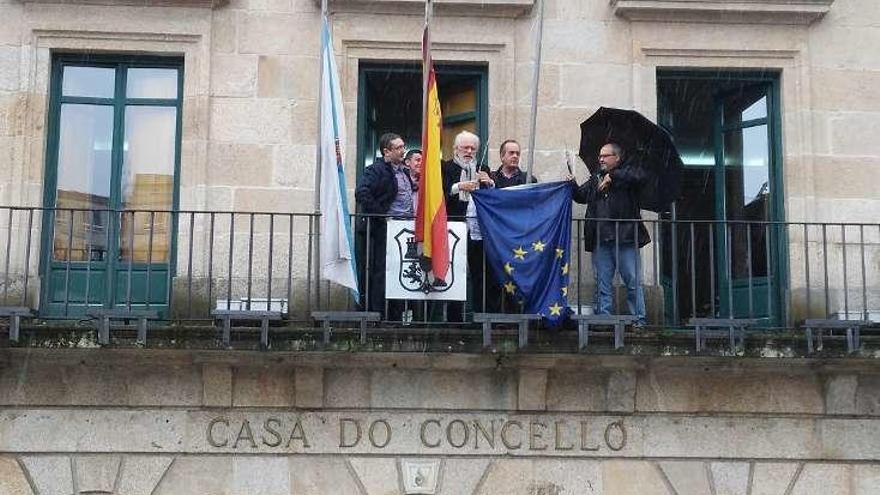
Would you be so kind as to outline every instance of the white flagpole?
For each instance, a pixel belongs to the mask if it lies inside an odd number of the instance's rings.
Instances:
[[[322,158],[321,154],[322,142],[322,134],[321,127],[319,124],[318,129],[316,147],[315,183],[314,198],[314,211],[316,214],[320,213],[321,203],[320,193],[321,187],[321,168]],[[324,73],[324,65],[322,62],[322,55],[319,51],[318,63],[319,62],[318,94],[317,117],[317,122],[321,122],[321,116],[323,105],[322,95],[323,91],[322,89]],[[321,19],[322,23],[327,19],[328,13],[328,0],[322,0],[321,5]],[[323,50],[323,35],[320,45]]]
[[[536,142],[536,126],[537,110],[542,54],[542,38],[544,18],[544,0],[538,0],[539,4],[538,17],[538,30],[536,36],[535,49],[536,53],[534,65],[532,88],[531,115],[530,114],[531,128],[531,133],[529,137],[529,156],[527,164],[527,179],[526,183],[531,183],[533,172]]]

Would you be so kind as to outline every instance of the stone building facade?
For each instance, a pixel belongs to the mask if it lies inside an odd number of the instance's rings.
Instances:
[[[706,494],[723,495],[880,494],[880,371],[871,339],[857,356],[807,357],[787,345],[763,341],[748,356],[701,357],[659,344],[612,355],[329,352],[206,350],[173,331],[147,347],[96,348],[94,335],[73,326],[26,346],[3,343],[0,352],[0,494],[266,494]],[[220,291],[251,295],[251,273],[266,273],[253,293],[264,298],[286,290],[292,307],[310,306],[310,219],[296,216],[247,217],[247,212],[308,214],[313,203],[320,9],[316,0],[0,0],[0,225],[4,305],[28,306],[44,317],[68,316],[68,296],[49,296],[72,279],[69,261],[128,260],[129,281],[138,263],[176,259],[176,266],[144,274],[147,298],[160,286],[192,314],[214,305]],[[880,164],[880,10],[873,0],[545,0],[535,173],[546,180],[564,175],[565,153],[579,144],[579,124],[599,106],[633,108],[678,132],[693,193],[713,173],[704,161],[737,146],[743,191],[716,184],[714,201],[696,205],[681,218],[725,220],[763,207],[761,221],[791,223],[769,275],[766,310],[790,330],[804,317],[880,309],[880,196],[873,181]],[[433,55],[451,100],[449,113],[486,137],[489,163],[498,165],[494,150],[506,137],[528,143],[535,28],[539,4],[532,0],[436,0]],[[398,103],[408,83],[394,74],[411,72],[419,60],[424,4],[415,0],[330,0],[331,21],[346,110],[349,192],[372,154],[371,136],[387,125],[380,108]],[[40,207],[108,207],[104,199],[147,209],[184,211],[177,229],[144,235],[144,225],[169,225],[162,212],[120,219],[118,241],[99,228],[107,219],[49,218]],[[86,128],[92,176],[59,166],[67,138]],[[62,84],[66,66],[94,69],[81,79],[95,86],[105,76],[109,94]],[[664,289],[659,250],[643,253],[646,285]],[[130,107],[149,107],[141,118],[151,133],[131,134]],[[163,170],[131,157],[145,148],[168,159]],[[116,109],[101,128],[92,106]],[[91,115],[66,124],[64,107]],[[86,302],[107,296],[85,283]],[[712,120],[731,108],[740,121]],[[109,183],[95,187],[103,161]],[[73,222],[97,227],[74,233]]]

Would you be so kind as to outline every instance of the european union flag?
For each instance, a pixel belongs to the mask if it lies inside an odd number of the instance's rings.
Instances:
[[[569,279],[572,206],[572,190],[569,182],[554,182],[500,189],[478,189],[473,195],[484,242],[487,262],[505,292],[523,301],[526,312],[541,315],[555,325],[566,317],[568,312],[567,294]]]

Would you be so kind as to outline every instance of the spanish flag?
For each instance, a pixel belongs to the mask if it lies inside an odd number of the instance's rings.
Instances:
[[[415,229],[416,242],[422,243],[422,255],[429,260],[435,283],[446,280],[449,263],[447,220],[441,169],[441,146],[440,142],[442,119],[435,74],[429,51],[430,44],[428,27],[426,23],[423,45],[425,84],[425,94],[422,143],[423,153],[423,168],[419,183],[418,202]]]

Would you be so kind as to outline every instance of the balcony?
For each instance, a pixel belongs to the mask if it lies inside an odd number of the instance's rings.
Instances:
[[[611,0],[612,7],[617,15],[633,21],[688,22],[729,23],[788,24],[808,25],[817,21],[830,11],[835,0]]]
[[[545,327],[538,317],[520,317],[518,305],[502,300],[498,304],[510,320],[484,324],[487,309],[470,302],[458,314],[443,302],[400,301],[396,310],[387,301],[383,312],[367,318],[346,290],[318,279],[319,218],[313,214],[258,212],[181,211],[129,211],[1,207],[0,216],[0,316],[0,346],[72,347],[101,345],[215,349],[402,351],[438,352],[695,354],[801,356],[816,352],[877,356],[880,349],[880,266],[880,224],[851,224],[645,220],[653,242],[641,250],[638,272],[646,294],[649,325],[633,329],[625,317],[617,322],[587,321],[587,335],[576,322],[589,320],[594,288],[590,255],[583,250],[583,221],[574,219],[569,300],[576,321],[560,330]],[[352,218],[365,236],[382,217]],[[616,286],[616,313],[627,313],[623,288]],[[348,316],[320,325],[324,313]],[[361,270],[362,278],[372,269],[368,260]],[[365,298],[382,297],[365,291]]]

